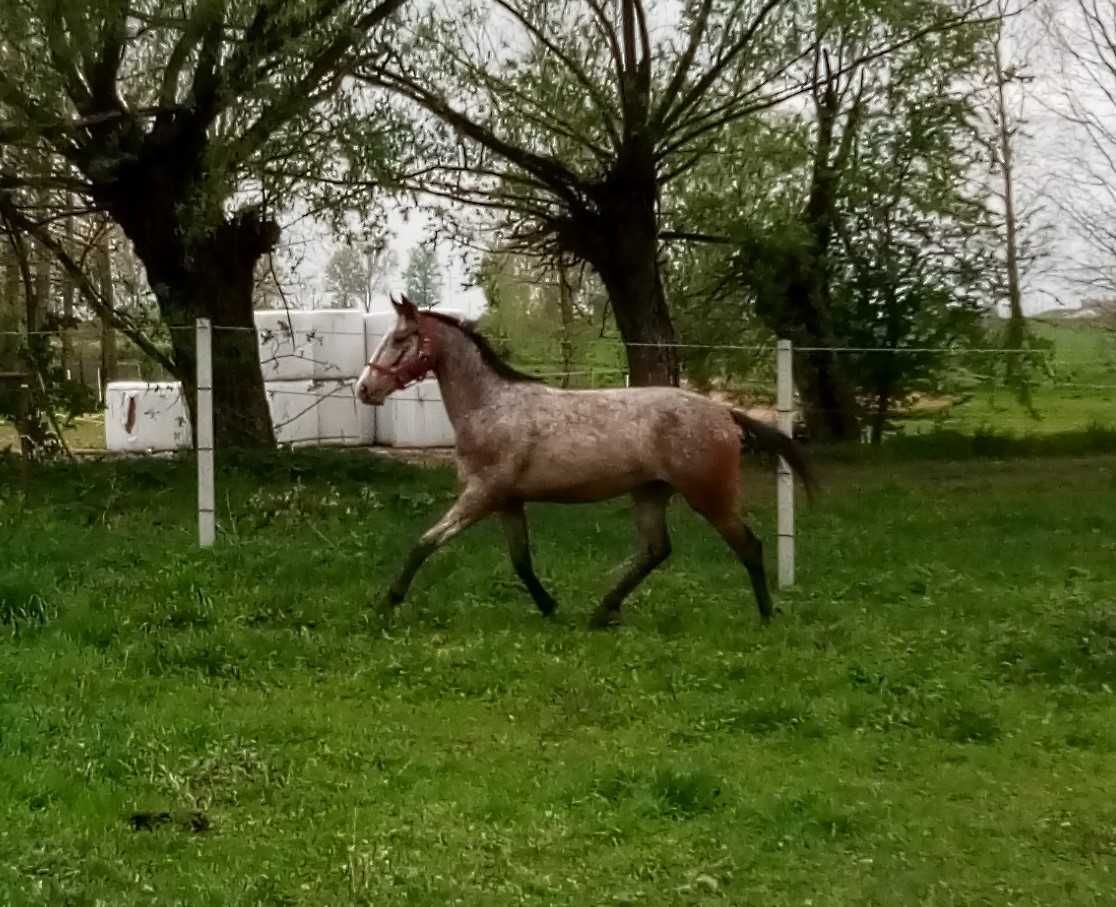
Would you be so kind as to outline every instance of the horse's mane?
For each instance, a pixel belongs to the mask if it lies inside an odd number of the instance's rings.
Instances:
[[[483,360],[496,374],[507,381],[519,383],[540,383],[542,379],[517,370],[504,361],[491,345],[488,339],[476,330],[474,324],[449,315],[425,309],[422,314],[435,318],[441,322],[459,330],[475,345]]]

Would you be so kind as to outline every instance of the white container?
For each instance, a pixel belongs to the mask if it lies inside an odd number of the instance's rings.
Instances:
[[[342,382],[318,382],[315,389],[323,401],[317,409],[318,421],[318,438],[321,444],[350,446],[373,443],[375,435],[376,413],[375,408],[362,404],[356,398],[353,378]]]
[[[455,442],[454,432],[441,398],[440,389],[436,379],[428,378],[389,396],[377,416],[376,425],[376,440],[379,444],[395,447],[419,448],[452,447]]]
[[[393,311],[385,313],[373,313],[364,315],[363,320],[365,339],[365,352],[364,356],[365,364],[372,358],[384,336],[394,329],[397,319]]]
[[[283,444],[296,444],[316,441],[318,437],[317,395],[313,391],[314,381],[265,381],[265,390],[268,401],[276,442]]]
[[[111,451],[169,451],[187,449],[192,446],[192,434],[186,405],[179,382],[152,383],[137,381],[109,382],[105,395],[105,428],[106,448]]]
[[[351,445],[372,444],[375,438],[376,414],[374,409],[359,403],[355,398],[353,379],[342,381],[307,381],[267,382],[265,386],[277,442],[295,445],[313,445],[320,444]]]
[[[254,312],[264,382],[318,379],[342,379],[358,376],[367,361],[363,311],[358,310],[335,309],[302,311],[266,310]]]

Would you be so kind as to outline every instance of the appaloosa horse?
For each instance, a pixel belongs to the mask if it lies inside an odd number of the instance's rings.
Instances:
[[[356,395],[364,404],[381,405],[390,394],[432,373],[436,375],[455,436],[461,493],[449,511],[417,542],[383,604],[389,610],[402,602],[418,569],[433,552],[469,526],[494,512],[501,516],[514,568],[544,616],[552,613],[557,604],[538,579],[532,566],[524,504],[530,501],[571,503],[598,501],[628,493],[632,496],[641,549],[593,614],[592,627],[618,624],[622,601],[671,553],[665,515],[668,501],[676,491],[720,533],[749,573],[761,616],[767,620],[773,612],[759,541],[737,513],[741,487],[739,463],[744,443],[782,456],[809,488],[812,483],[806,461],[796,443],[780,431],[730,407],[673,387],[584,390],[557,390],[509,367],[470,326],[451,317],[418,309],[404,297],[401,303],[392,302],[397,314],[396,327],[384,339],[356,383]]]

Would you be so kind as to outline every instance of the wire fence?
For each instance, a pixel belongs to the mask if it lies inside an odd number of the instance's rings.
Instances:
[[[977,370],[971,367],[973,359],[1004,364],[1019,356],[1038,357],[1042,370],[1029,375],[1032,389],[1107,396],[1116,390],[1116,334],[1097,333],[1092,351],[1036,350],[991,346],[906,346],[876,347],[847,345],[795,347],[795,354],[828,353],[837,356],[940,356],[969,361],[966,367],[952,376],[952,385],[963,390],[984,384],[990,393],[1011,393],[1005,386],[1003,368]],[[319,388],[301,391],[288,386],[278,395],[282,398],[304,398],[308,405],[275,419],[274,426],[279,432],[331,400],[352,394],[353,366],[344,367],[312,354],[314,345],[329,338],[347,338],[366,344],[367,329],[337,329],[329,326],[295,327],[288,314],[275,311],[276,323],[268,326],[213,326],[213,333],[256,334],[261,350],[261,367],[277,381],[304,379],[323,383],[344,382],[323,393]],[[533,375],[549,383],[575,388],[606,386],[628,383],[626,368],[538,359],[519,360]],[[680,353],[756,353],[758,363],[770,362],[775,348],[771,343],[627,343],[616,337],[578,338],[579,347],[598,348],[670,349]],[[773,370],[758,380],[733,373],[716,388],[752,396],[757,403],[772,403],[774,396]],[[116,375],[103,375],[95,368],[97,398],[99,402],[107,379],[143,380],[145,376],[137,363],[118,364]],[[74,328],[57,327],[32,331],[0,331],[0,337],[48,336],[59,339],[74,338]],[[423,407],[428,401],[404,396],[393,403],[400,408]],[[348,440],[349,434],[319,433],[320,440]],[[177,325],[168,329],[175,332],[195,331],[195,326]],[[303,367],[303,371],[289,369],[293,362]],[[815,406],[814,414],[825,414]]]
[[[181,384],[173,381],[123,382],[106,399],[104,428],[109,449],[114,435],[121,449],[137,452],[195,447],[198,465],[198,539],[208,547],[217,540],[215,458],[221,454],[214,439],[214,399],[220,398],[222,371],[213,361],[213,339],[224,334],[255,334],[273,431],[284,446],[349,445],[443,450],[453,444],[453,430],[435,380],[409,393],[396,393],[372,420],[355,396],[355,384],[379,340],[363,324],[357,329],[277,323],[264,326],[222,326],[200,321],[194,326],[171,326],[171,332],[193,332],[198,371],[193,379],[196,398],[188,402]],[[790,435],[805,414],[795,390],[794,368],[809,366],[811,354],[826,353],[848,363],[873,361],[874,357],[939,356],[951,361],[943,387],[910,393],[903,415],[906,424],[936,425],[953,417],[952,398],[980,398],[980,405],[969,404],[975,419],[988,417],[1014,390],[1005,386],[1005,366],[1021,355],[1042,366],[1029,372],[1031,389],[1067,411],[1059,424],[1116,419],[1116,334],[1099,333],[1087,344],[1069,348],[1035,350],[990,346],[792,346],[788,340],[771,343],[628,343],[613,337],[578,338],[582,359],[541,357],[517,361],[544,382],[574,388],[628,384],[628,369],[618,365],[585,364],[586,350],[612,349],[621,363],[624,349],[669,349],[685,356],[705,353],[754,354],[742,374],[723,367],[702,389],[731,397],[732,402],[761,410]],[[793,585],[795,568],[794,483],[788,465],[780,460],[776,479],[779,585]],[[36,331],[0,331],[0,337],[48,336],[61,341],[72,328],[53,328]],[[224,410],[218,420],[226,428],[239,417],[246,432],[253,430],[250,419]],[[814,418],[837,412],[812,405],[808,411]]]

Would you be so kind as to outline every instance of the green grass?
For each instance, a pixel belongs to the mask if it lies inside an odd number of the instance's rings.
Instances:
[[[77,450],[103,450],[105,446],[105,430],[103,413],[74,418],[71,424],[63,426],[62,430],[66,440],[70,447]],[[20,448],[18,434],[12,424],[0,418],[0,454],[9,451],[18,452]]]
[[[218,490],[222,534],[212,552],[195,549],[190,462],[117,461],[21,469],[17,460],[0,461],[0,904],[474,905],[748,904],[781,905],[1114,904],[1116,896],[1116,456],[821,464],[827,493],[799,518],[799,588],[780,596],[781,617],[762,628],[741,570],[707,529],[677,507],[672,517],[676,555],[630,600],[625,628],[601,634],[584,629],[589,612],[632,542],[625,504],[538,508],[532,520],[536,565],[562,605],[555,621],[539,618],[506,562],[498,526],[484,524],[437,556],[417,580],[412,599],[385,633],[365,606],[386,584],[413,538],[448,503],[454,482],[448,471],[404,468],[355,451],[224,461]],[[773,538],[769,473],[750,471],[754,524]]]
[[[1051,343],[1051,373],[1035,373],[1032,399],[1034,412],[1029,412],[1002,382],[987,380],[994,360],[985,356],[974,356],[972,362],[960,362],[955,384],[962,390],[953,404],[921,414],[917,418],[904,420],[906,431],[948,430],[966,434],[994,431],[1001,434],[1045,436],[1065,432],[1080,432],[1096,426],[1116,427],[1116,333],[1088,323],[1035,321],[1030,325],[1036,336]]]

